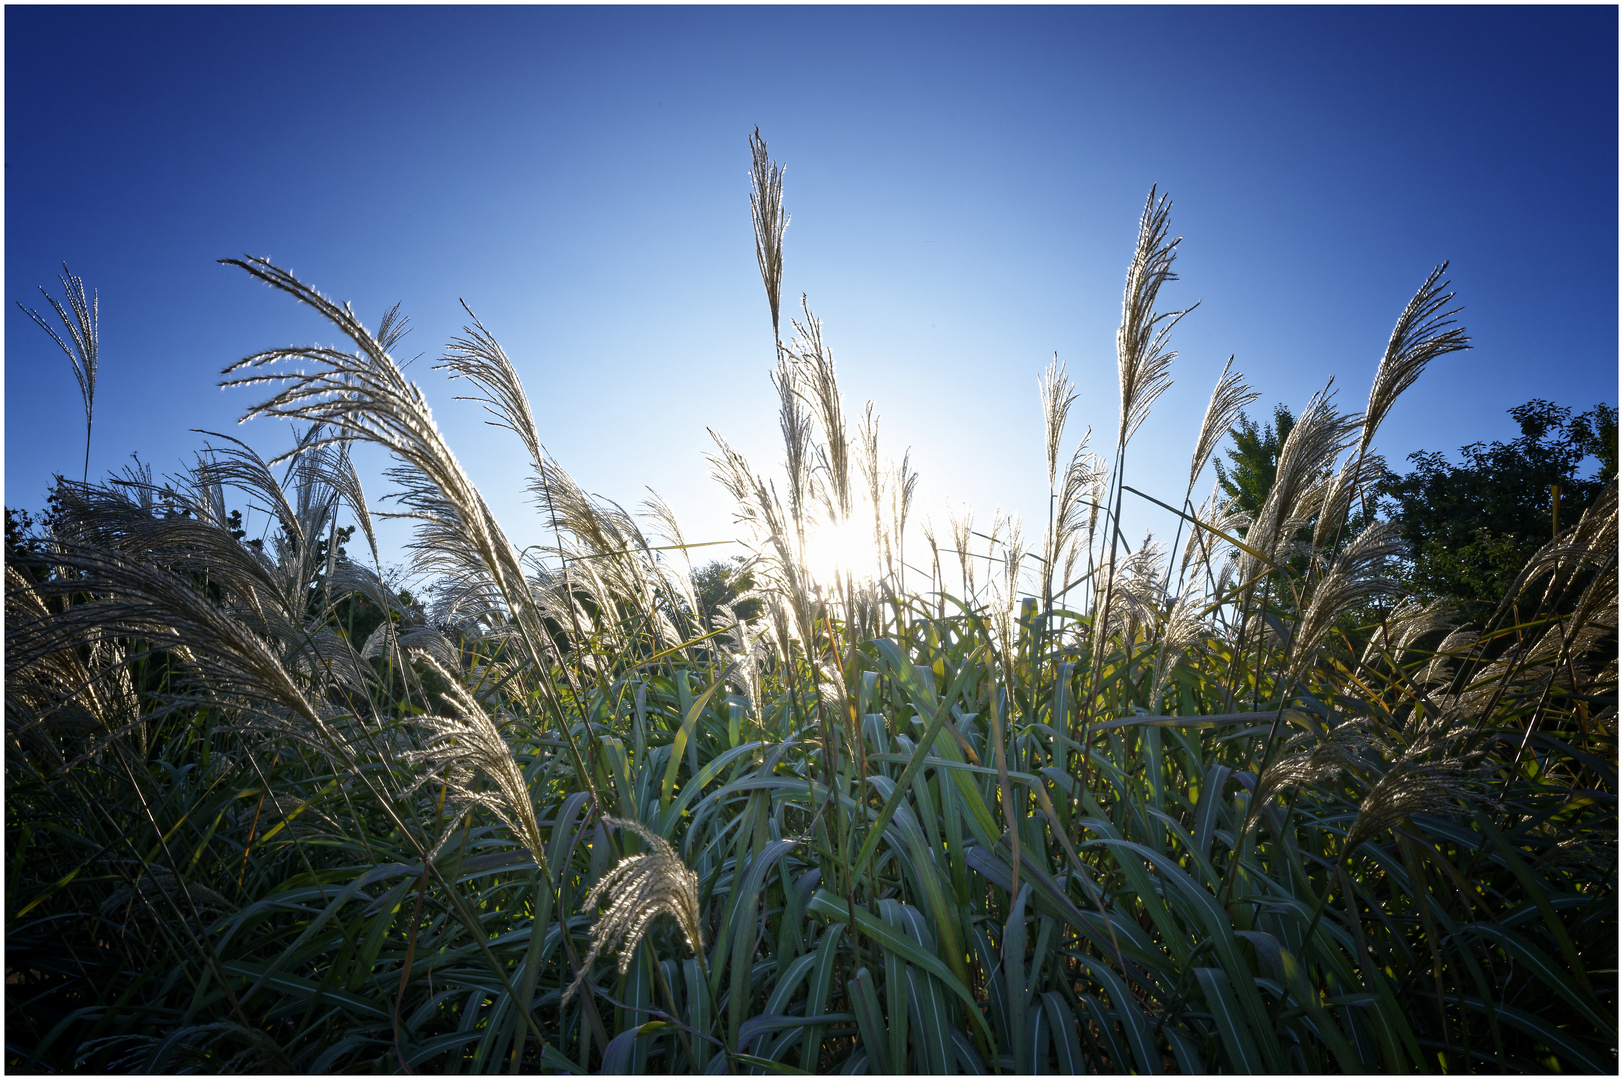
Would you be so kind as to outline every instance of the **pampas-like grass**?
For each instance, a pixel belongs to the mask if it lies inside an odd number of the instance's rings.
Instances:
[[[963,597],[967,600],[975,595],[975,565],[971,548],[973,532],[974,514],[973,509],[965,505],[961,517],[949,507],[950,534],[954,547],[954,553],[958,555],[962,578]]]
[[[478,392],[465,398],[480,403],[494,419],[490,422],[515,434],[525,447],[531,463],[530,490],[554,531],[554,544],[544,549],[562,559],[563,570],[554,583],[571,594],[577,589],[591,596],[600,611],[612,611],[628,599],[667,644],[675,635],[653,599],[665,584],[647,542],[631,516],[618,506],[593,500],[543,448],[528,399],[513,363],[488,329],[465,307],[473,323],[451,341],[438,367],[472,383]],[[619,649],[628,645],[619,625],[600,626]],[[585,624],[573,619],[565,624],[575,630]]]
[[[766,144],[756,128],[750,139],[751,157],[751,205],[755,234],[758,265],[769,302],[775,338],[779,333],[779,319],[783,258],[782,239],[790,217],[782,204],[782,180],[784,166],[769,160]]]
[[[445,783],[449,795],[464,812],[475,805],[485,808],[506,825],[544,873],[548,873],[544,843],[526,782],[508,745],[483,706],[463,686],[461,681],[426,651],[412,655],[433,670],[451,690],[440,697],[450,713],[422,715],[416,720],[429,735],[424,749],[409,756],[430,766],[417,778],[416,787],[433,780]],[[494,786],[494,791],[475,788],[474,777],[482,773]],[[453,833],[448,827],[443,833],[441,843]]]
[[[1155,311],[1159,290],[1167,283],[1178,279],[1172,269],[1181,237],[1168,240],[1170,197],[1163,194],[1158,201],[1153,186],[1141,216],[1135,253],[1128,270],[1122,307],[1122,320],[1117,336],[1118,368],[1121,398],[1117,450],[1123,449],[1149,413],[1154,401],[1171,385],[1170,366],[1177,354],[1167,347],[1171,330],[1192,308],[1167,312]]]
[[[1312,541],[1314,547],[1332,546],[1339,540],[1355,501],[1365,510],[1364,518],[1368,519],[1368,507],[1388,475],[1385,461],[1381,455],[1365,451],[1349,455],[1329,483],[1318,511]]]
[[[1449,612],[1408,604],[1370,628],[1349,617],[1382,588],[1379,530],[1315,549],[1299,541],[1312,515],[1339,517],[1376,467],[1344,464],[1349,419],[1312,407],[1251,536],[1220,497],[1200,508],[1173,598],[1166,550],[1127,550],[1101,461],[1064,445],[1073,391],[1056,363],[1043,380],[1044,467],[1055,502],[1043,540],[1044,590],[1087,582],[1090,595],[1045,605],[1022,593],[1020,529],[999,512],[977,533],[967,513],[953,526],[966,589],[950,608],[932,527],[932,596],[847,582],[836,596],[809,583],[796,522],[846,513],[834,476],[840,430],[858,466],[851,502],[887,503],[874,546],[898,559],[914,473],[880,466],[875,412],[845,430],[826,350],[803,339],[775,355],[801,450],[793,494],[718,441],[712,462],[753,533],[761,619],[725,607],[707,644],[658,648],[694,603],[649,541],[684,543],[668,506],[635,516],[585,491],[546,456],[511,363],[479,320],[448,348],[447,365],[527,447],[547,537],[521,552],[506,551],[388,357],[405,326],[392,311],[355,357],[317,355],[276,406],[306,422],[346,412],[344,428],[305,428],[285,477],[224,438],[187,479],[154,483],[149,470],[64,497],[60,537],[24,538],[42,561],[8,565],[8,811],[19,824],[13,934],[20,1057],[61,1018],[34,973],[66,971],[56,939],[110,977],[72,986],[79,1017],[39,1043],[34,1066],[159,1068],[191,1040],[206,1065],[267,1067],[193,1024],[231,1012],[241,1031],[274,1031],[293,1071],[637,1068],[646,1061],[671,1071],[798,1058],[806,1070],[891,1070],[1152,1071],[1174,1056],[1181,1071],[1364,1071],[1393,1066],[1478,1067],[1490,1038],[1505,1067],[1603,1067],[1616,1039],[1584,976],[1615,952],[1605,930],[1616,822],[1606,816],[1615,711],[1615,500],[1541,553],[1501,623],[1459,647],[1449,688],[1428,685]],[[401,508],[418,521],[419,562],[445,574],[424,589],[430,625],[381,624],[356,657],[334,625],[335,597],[401,611],[379,573],[333,555],[342,504],[365,502],[344,446],[364,434],[400,452]],[[1485,850],[1473,825],[1401,815],[1454,809],[1479,786],[1463,729],[1476,723],[1504,788],[1493,814],[1511,847]],[[675,918],[695,957],[666,956],[603,1014],[594,987],[634,964],[661,911]],[[228,486],[286,526],[259,549],[230,538]],[[1226,368],[1195,443],[1197,473],[1246,392]],[[626,807],[669,817],[663,829],[602,819],[591,778],[611,779]],[[841,972],[871,972],[865,1025],[837,1024]],[[1277,993],[1255,978],[1276,938],[1300,968]],[[1560,1033],[1563,1046],[1542,1046],[1501,1003]],[[598,757],[577,777],[560,768],[570,739]],[[1244,588],[1230,583],[1251,542],[1266,547]],[[685,829],[694,867],[651,833]],[[1152,364],[1136,368],[1135,402],[1157,392]],[[208,987],[150,976],[209,967]],[[140,934],[99,931],[144,906]],[[151,725],[144,753],[123,735],[132,716]],[[1309,717],[1317,734],[1286,742],[1280,727]],[[382,656],[388,681],[354,687]],[[610,866],[617,840],[644,853]],[[1224,947],[1235,932],[1258,942],[1255,952]],[[1318,1010],[1313,996],[1329,984],[1339,1005]],[[1459,891],[1431,866],[1474,877]],[[1031,1041],[1033,1008],[1054,1038]],[[1237,629],[1267,622],[1277,641]],[[1217,905],[1179,902],[1210,888]]]
[[[1232,354],[1226,363],[1209,401],[1198,434],[1195,451],[1192,456],[1186,498],[1192,493],[1195,482],[1223,438],[1227,437],[1246,407],[1260,396],[1246,385],[1240,373],[1231,371],[1233,360]]]
[[[623,975],[628,971],[635,949],[656,917],[667,913],[676,920],[695,956],[703,962],[704,939],[698,896],[698,878],[667,841],[633,821],[604,816],[603,824],[633,832],[650,847],[646,853],[624,857],[588,892],[581,905],[589,910],[607,898],[609,905],[590,930],[591,947],[574,981],[566,988],[562,998],[566,1004],[589,977],[591,966],[605,952],[619,952],[618,973]]]
[[[1077,396],[1073,385],[1057,355],[1038,381],[1044,417],[1045,449],[1048,469],[1050,517],[1042,554],[1044,568],[1042,585],[1045,608],[1052,607],[1056,594],[1068,585],[1084,544],[1082,532],[1096,512],[1106,464],[1088,449],[1092,431],[1090,427],[1080,439],[1061,479],[1059,469],[1061,443],[1069,412]]]
[[[197,677],[212,699],[244,711],[240,723],[297,739],[347,765],[353,756],[328,723],[329,716],[299,684],[270,645],[231,612],[211,601],[187,578],[113,551],[58,543],[51,552],[51,562],[67,573],[40,590],[61,595],[76,593],[90,597],[49,616],[6,623],[7,664],[22,669],[52,654],[87,643],[130,637],[145,639],[168,651]]]
[[[1475,760],[1467,755],[1428,760],[1421,754],[1410,752],[1390,768],[1362,800],[1356,817],[1346,836],[1343,853],[1353,853],[1360,844],[1377,837],[1413,814],[1422,813],[1453,816],[1461,812],[1460,802],[1477,802],[1481,792],[1480,771]]]
[[[1247,545],[1258,554],[1243,551],[1240,570],[1242,582],[1252,582],[1281,558],[1294,535],[1318,510],[1326,490],[1329,472],[1336,458],[1347,448],[1352,432],[1358,427],[1358,418],[1342,416],[1331,404],[1331,393],[1328,386],[1309,401],[1280,448],[1275,480],[1246,534]]]
[[[1436,647],[1432,658],[1416,679],[1421,685],[1433,685],[1451,680],[1454,661],[1462,656],[1462,650],[1468,649],[1476,643],[1480,636],[1477,631],[1457,627],[1448,633]]]
[[[1177,599],[1168,612],[1160,639],[1156,666],[1151,681],[1150,710],[1153,714],[1159,711],[1162,693],[1173,666],[1182,655],[1199,640],[1205,628],[1204,614],[1206,606],[1205,598],[1196,590],[1189,590]]]
[[[1431,361],[1446,354],[1471,348],[1470,339],[1452,317],[1463,308],[1444,309],[1453,298],[1446,281],[1440,281],[1449,264],[1445,262],[1435,268],[1399,317],[1379,365],[1372,385],[1359,443],[1360,456],[1368,449],[1378,428],[1399,396],[1417,379]]]
[[[804,547],[807,507],[813,488],[814,437],[812,415],[802,395],[802,371],[788,350],[780,347],[772,379],[779,396],[779,425],[784,444],[784,466],[789,516],[794,528],[793,538],[799,551]]]
[[[272,398],[248,410],[244,418],[275,416],[322,424],[332,432],[322,443],[358,438],[380,444],[404,464],[390,475],[408,485],[400,497],[408,516],[421,524],[415,553],[432,569],[486,578],[515,618],[526,622],[529,610],[524,576],[517,554],[439,432],[424,397],[347,305],[337,305],[287,272],[260,258],[221,260],[313,307],[356,343],[357,353],[319,346],[279,348],[256,353],[227,368],[225,386],[250,386],[275,381],[283,386]],[[315,363],[314,371],[277,371],[276,366],[294,359]],[[545,632],[537,625],[531,626],[531,641],[539,641]],[[504,379],[508,374],[497,369],[493,375]]]
[[[1361,753],[1371,744],[1367,734],[1355,723],[1346,722],[1324,734],[1305,732],[1290,739],[1280,747],[1279,755],[1262,773],[1252,794],[1242,831],[1248,831],[1256,823],[1275,797],[1289,791],[1323,783],[1340,774],[1344,769],[1358,766]]]
[[[88,462],[99,354],[99,297],[93,294],[87,298],[83,280],[71,274],[64,262],[60,279],[71,314],[41,286],[40,290],[59,318],[70,340],[66,342],[37,311],[18,303],[18,307],[46,332],[69,359],[80,388],[86,416],[86,443],[83,482],[88,482]]]
[[[786,348],[787,354],[798,368],[797,391],[809,404],[822,432],[823,439],[817,446],[821,478],[820,493],[831,522],[843,522],[849,517],[852,507],[852,489],[850,463],[850,446],[832,354],[823,341],[821,321],[811,312],[803,295],[802,304],[804,320],[791,320],[797,335]]]
[[[1092,433],[1091,427],[1084,432],[1065,470],[1055,503],[1054,518],[1048,545],[1045,587],[1049,590],[1048,601],[1050,605],[1060,592],[1076,583],[1075,575],[1077,561],[1092,550],[1094,528],[1104,499],[1109,471],[1105,460],[1088,448]],[[1059,580],[1056,585],[1051,576],[1057,572]]]
[[[1404,652],[1419,639],[1432,632],[1452,627],[1458,615],[1456,604],[1443,598],[1424,602],[1414,598],[1407,598],[1387,614],[1375,629],[1360,659],[1360,667],[1372,668],[1384,655],[1394,667],[1401,665]]]
[[[1046,457],[1050,492],[1054,491],[1063,432],[1071,408],[1077,397],[1074,386],[1056,352],[1053,359],[1039,378],[1039,389],[1043,412]]]
[[[1289,678],[1297,679],[1318,656],[1320,643],[1342,614],[1355,606],[1395,593],[1398,587],[1381,572],[1408,550],[1399,534],[1399,526],[1390,522],[1378,522],[1364,529],[1335,561],[1329,572],[1317,585],[1293,635]]]
[[[410,549],[418,571],[445,573],[462,586],[483,591],[491,614],[505,619],[516,632],[515,643],[535,668],[542,670],[559,647],[545,623],[519,554],[439,432],[421,390],[408,380],[377,337],[365,329],[349,305],[337,305],[289,273],[258,257],[222,260],[311,306],[355,343],[356,353],[318,346],[279,348],[254,354],[225,369],[225,387],[280,383],[280,391],[245,414],[244,420],[268,415],[319,424],[330,432],[307,448],[359,438],[381,446],[401,462],[387,473],[400,489],[395,496],[418,527]],[[499,348],[492,349],[475,328],[465,340],[470,346],[447,360],[482,391],[482,400],[531,447],[539,448],[517,375]],[[579,786],[596,794],[596,783],[565,720],[552,683],[542,679],[539,687],[566,744]],[[278,366],[297,359],[314,364],[314,370],[287,370]],[[538,477],[550,502],[549,476],[542,461]]]
[[[1104,632],[1106,636],[1118,630],[1123,636],[1124,646],[1129,649],[1138,642],[1146,629],[1154,624],[1165,610],[1166,584],[1163,565],[1164,546],[1147,534],[1138,549],[1121,560],[1110,580],[1110,589],[1114,596],[1114,603]]]

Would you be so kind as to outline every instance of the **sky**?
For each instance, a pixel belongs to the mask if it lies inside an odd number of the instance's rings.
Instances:
[[[525,492],[525,454],[432,366],[473,310],[517,364],[548,450],[590,491],[633,509],[653,487],[673,505],[691,542],[734,538],[731,507],[704,460],[713,428],[768,474],[780,459],[770,317],[755,261],[748,201],[748,134],[757,127],[786,171],[785,313],[805,294],[833,352],[850,416],[875,401],[883,457],[909,450],[921,477],[916,517],[967,503],[983,525],[998,507],[1040,532],[1047,492],[1037,377],[1056,351],[1079,388],[1065,450],[1091,425],[1095,450],[1110,452],[1118,406],[1114,336],[1139,214],[1152,184],[1172,196],[1172,232],[1185,237],[1165,305],[1200,304],[1174,331],[1174,382],[1128,449],[1127,483],[1177,502],[1205,402],[1228,356],[1261,396],[1252,415],[1301,406],[1333,376],[1342,409],[1359,411],[1396,317],[1435,265],[1445,260],[1473,349],[1439,359],[1395,406],[1376,443],[1388,460],[1519,434],[1506,410],[1537,397],[1582,410],[1618,401],[1618,16],[1616,8],[837,7],[244,8],[5,7],[5,505],[39,509],[53,474],[81,475],[84,410],[68,361],[16,305],[43,308],[63,262],[99,295],[102,334],[89,471],[97,476],[139,460],[172,474],[216,431],[244,439],[270,457],[291,441],[285,424],[238,421],[265,391],[218,388],[222,367],[266,347],[340,341],[313,313],[216,259],[263,255],[355,310],[369,327],[396,301],[415,327],[401,348],[452,446],[517,544],[545,539]],[[1128,531],[1170,534],[1176,522],[1147,506],[1130,511]],[[380,455],[358,454],[373,499],[385,492]],[[385,531],[386,558],[399,558],[405,531]]]

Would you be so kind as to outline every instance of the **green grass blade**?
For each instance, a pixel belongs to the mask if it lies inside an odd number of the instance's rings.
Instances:
[[[1248,1021],[1233,993],[1228,975],[1221,968],[1199,967],[1194,973],[1213,1017],[1218,1033],[1235,1071],[1255,1074],[1268,1071],[1252,1037]]]

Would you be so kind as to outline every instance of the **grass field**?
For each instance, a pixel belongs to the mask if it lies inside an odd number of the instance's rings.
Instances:
[[[1133,435],[1167,383],[1176,313],[1157,307],[1176,255],[1165,198],[1151,193],[1127,274],[1118,344],[1121,400],[1112,444],[1067,443],[1073,391],[1057,366],[1041,382],[1051,513],[1027,535],[1010,519],[918,529],[911,466],[882,460],[871,414],[849,419],[811,310],[781,328],[782,175],[756,143],[754,216],[774,335],[784,460],[764,474],[718,437],[712,464],[753,544],[754,620],[733,607],[701,626],[680,526],[662,503],[635,515],[587,496],[548,455],[511,362],[477,321],[447,347],[442,368],[519,440],[547,543],[519,551],[456,460],[390,353],[403,323],[374,328],[268,262],[231,262],[322,314],[355,348],[273,348],[228,370],[295,432],[284,462],[218,437],[187,477],[62,484],[49,531],[8,549],[6,603],[7,1066],[10,1071],[819,1072],[1617,1072],[1617,484],[1534,557],[1487,625],[1463,627],[1448,604],[1403,597],[1388,577],[1403,545],[1371,508],[1375,435],[1392,404],[1433,358],[1466,346],[1439,269],[1401,314],[1362,411],[1344,414],[1323,394],[1302,408],[1260,509],[1195,500],[1194,484],[1252,394],[1226,369],[1195,442],[1187,492],[1139,492],[1130,481]],[[383,508],[414,518],[413,569],[434,587],[415,599],[385,584],[372,524]],[[1182,516],[1172,543],[1131,545],[1116,526],[1126,503],[1151,497]],[[348,456],[357,441],[391,452],[396,501],[370,503]],[[244,544],[229,511],[245,505],[269,511],[280,528],[266,545]]]

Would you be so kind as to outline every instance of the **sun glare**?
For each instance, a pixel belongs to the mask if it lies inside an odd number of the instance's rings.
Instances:
[[[836,581],[852,577],[861,580],[875,576],[877,560],[871,523],[864,527],[864,521],[849,517],[843,522],[823,525],[807,534],[805,554],[807,568],[815,582],[823,586],[833,586]]]

